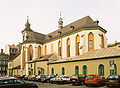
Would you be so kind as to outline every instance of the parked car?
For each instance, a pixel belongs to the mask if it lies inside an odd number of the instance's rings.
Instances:
[[[30,75],[28,78],[29,82],[30,81],[36,80],[37,75]]]
[[[20,78],[19,79],[25,80],[24,79],[24,77],[27,75],[22,75],[18,77]]]
[[[44,79],[44,83],[45,82],[49,83],[50,81],[50,79],[57,77],[54,75],[50,75],[52,76],[48,76]]]
[[[41,79],[46,78],[46,75],[39,75],[36,77],[36,81],[40,81],[41,83]]]
[[[70,79],[70,80],[73,86],[74,85],[80,85],[81,83],[81,85],[85,84],[85,81],[86,75],[78,74],[80,75],[72,75]]]
[[[21,75],[16,75],[15,78],[19,78],[20,76]]]
[[[105,83],[106,83],[107,87],[115,86],[115,87],[119,88],[120,86],[120,75],[112,75],[108,76]]]
[[[56,79],[60,77],[58,76],[55,77],[50,79],[50,83],[52,83],[52,84],[57,82],[57,80]]]
[[[24,80],[28,80],[29,75],[26,75],[24,78]]]
[[[95,74],[91,74],[89,75],[85,78],[85,82],[86,86],[93,85],[101,86],[105,84],[105,77],[104,77],[100,75]]]
[[[31,83],[26,83],[21,80],[14,77],[4,77],[0,78],[0,88],[37,88],[39,87],[35,84]]]
[[[66,75],[62,75],[57,77],[56,77],[54,81],[56,83],[70,83],[70,77]]]
[[[32,81],[36,80],[37,75],[33,75],[31,78],[31,80],[34,80]]]

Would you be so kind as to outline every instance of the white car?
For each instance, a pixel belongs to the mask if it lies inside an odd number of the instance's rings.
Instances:
[[[57,80],[56,79],[60,77],[58,76],[54,77],[56,78],[51,78],[50,81],[50,83],[56,83]]]
[[[56,77],[51,79],[50,82],[53,83],[70,83],[70,77],[66,75],[60,75],[62,76],[58,76]]]

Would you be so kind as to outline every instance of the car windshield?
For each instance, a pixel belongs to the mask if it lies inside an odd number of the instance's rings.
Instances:
[[[25,83],[21,80],[17,79],[9,79],[5,80],[0,80],[0,84],[15,84],[13,83],[18,84],[23,84]]]
[[[70,78],[78,78],[78,76],[76,75],[74,75]]]
[[[117,79],[118,77],[118,75],[112,75],[107,78],[108,79]]]
[[[89,76],[86,77],[88,78],[95,78],[97,76],[93,75],[89,75]]]
[[[24,84],[24,82],[23,81],[18,79],[14,79],[14,83]]]

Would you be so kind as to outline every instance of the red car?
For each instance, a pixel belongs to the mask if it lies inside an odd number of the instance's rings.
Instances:
[[[93,85],[101,86],[105,84],[105,77],[104,77],[100,75],[95,74],[91,74],[89,75],[85,78],[85,82],[86,86]]]
[[[20,76],[21,75],[17,75],[16,77],[15,75],[15,78],[19,78]]]

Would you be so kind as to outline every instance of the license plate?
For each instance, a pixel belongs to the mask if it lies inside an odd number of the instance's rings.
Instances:
[[[92,79],[89,79],[89,81],[92,81]]]
[[[74,82],[77,80],[72,80]]]
[[[109,80],[109,82],[117,82],[114,80]]]

